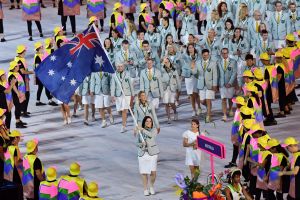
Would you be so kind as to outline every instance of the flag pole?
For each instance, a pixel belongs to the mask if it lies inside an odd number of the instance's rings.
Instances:
[[[101,40],[98,28],[97,28],[94,23],[92,26],[94,27],[95,31],[100,42],[107,57],[111,65],[112,66],[113,66],[110,60],[110,58]],[[119,78],[116,74],[116,72],[114,68],[113,67],[114,73],[115,71],[114,75],[117,81],[116,81],[121,90],[121,92],[124,98],[125,98],[125,94],[123,89],[122,86],[122,85]],[[134,115],[130,105],[129,106],[129,111],[133,119],[135,127],[136,126],[138,126],[137,121]],[[140,131],[138,130],[139,135],[143,143],[145,143],[145,141]],[[127,103],[126,100],[125,103]]]

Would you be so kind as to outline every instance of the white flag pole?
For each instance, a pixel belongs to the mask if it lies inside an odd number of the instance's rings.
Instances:
[[[94,23],[92,26],[94,27],[95,31],[100,42],[107,57],[111,65],[112,66],[113,66],[110,60],[110,58],[101,40],[98,28],[97,28]],[[122,85],[119,78],[116,74],[116,72],[113,67],[114,73],[115,71],[114,75],[117,81],[116,81],[121,90],[121,92],[125,100],[125,95],[124,91],[122,87]],[[137,126],[138,126],[137,121],[129,104],[129,110],[134,122],[134,125]],[[138,129],[139,135],[143,143],[145,143],[145,141],[140,131]],[[125,102],[126,104],[126,101]]]

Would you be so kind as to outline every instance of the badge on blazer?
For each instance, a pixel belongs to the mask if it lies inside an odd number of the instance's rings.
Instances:
[[[157,42],[157,39],[155,37],[154,42]]]
[[[217,30],[220,31],[221,29],[221,27],[217,27]]]
[[[156,81],[158,79],[155,77],[153,77],[153,80]]]
[[[192,20],[192,19],[190,19],[189,21],[191,24]]]
[[[104,73],[104,76],[107,77],[109,75],[106,73]]]
[[[241,47],[244,47],[244,44],[241,44]]]
[[[285,20],[281,20],[281,23],[285,23]]]
[[[117,45],[117,48],[121,48],[121,46],[119,45]]]
[[[300,17],[296,17],[296,20],[299,21],[300,19]]]
[[[128,82],[128,78],[126,78],[125,81]]]
[[[148,109],[148,112],[151,113],[151,109]]]
[[[207,68],[207,72],[211,72],[211,69],[209,68]]]
[[[232,68],[230,67],[226,68],[229,70],[227,71],[231,71]]]
[[[176,78],[176,75],[173,75],[173,78]]]

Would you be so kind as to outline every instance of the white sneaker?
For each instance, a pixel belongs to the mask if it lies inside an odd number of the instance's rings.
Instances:
[[[148,190],[144,190],[144,194],[145,196],[149,196],[150,195]]]
[[[71,121],[71,117],[68,117],[67,121],[69,125],[70,123],[71,125],[72,119]]]
[[[110,123],[112,126],[114,123],[114,119],[112,115],[109,117]]]
[[[150,189],[150,194],[153,195],[155,195],[155,192],[153,187],[150,187],[149,191]]]
[[[96,121],[95,116],[92,116],[92,120],[90,121],[95,122]]]
[[[174,115],[174,121],[177,121],[178,119],[178,113],[177,111]]]
[[[83,106],[79,106],[79,109],[77,110],[82,111],[83,110]]]
[[[192,116],[193,117],[197,116],[196,112],[194,110]]]
[[[65,119],[63,123],[65,125],[69,124],[68,123],[66,119]]]
[[[123,125],[121,128],[121,131],[119,132],[123,133],[127,131],[125,127]]]
[[[234,115],[233,111],[231,109],[229,112],[229,117],[233,117]]]
[[[227,120],[227,116],[225,115],[222,117],[222,121],[226,122]]]
[[[202,109],[200,108],[198,108],[197,113],[197,115],[200,115],[202,113]]]
[[[101,127],[104,128],[107,126],[106,120],[103,120],[102,123]]]
[[[167,122],[169,124],[171,124],[171,119],[169,118]]]
[[[175,106],[178,107],[179,106],[179,102],[177,101],[175,101]]]
[[[87,120],[84,120],[84,124],[88,126],[89,124]]]

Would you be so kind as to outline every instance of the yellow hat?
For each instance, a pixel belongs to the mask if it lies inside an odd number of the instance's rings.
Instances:
[[[296,44],[297,48],[300,49],[300,41],[297,41]]]
[[[3,116],[6,111],[6,109],[4,109],[0,108],[0,116]]]
[[[9,71],[13,70],[15,67],[19,65],[16,61],[15,62],[14,60],[10,62]]]
[[[252,129],[250,128],[256,123],[255,119],[246,119],[242,121],[244,127],[248,129]]]
[[[245,115],[253,115],[254,113],[254,109],[250,108],[246,106],[242,106],[240,110],[241,113]]]
[[[232,99],[232,102],[238,104],[242,105],[242,106],[246,105],[246,103],[244,97],[240,96],[236,96],[238,97]]]
[[[280,58],[284,57],[283,56],[283,55],[282,51],[278,51],[275,53],[275,57]]]
[[[142,3],[140,6],[140,12],[144,11],[144,9],[149,5],[146,3]]]
[[[9,137],[20,137],[23,135],[19,132],[21,131],[15,130],[14,130],[10,132]]]
[[[240,169],[236,167],[235,167],[231,169],[230,172],[230,177],[232,177],[235,173],[239,172],[241,175],[242,173],[241,169]]]
[[[0,70],[0,75],[1,77],[4,73],[5,75],[5,71],[1,69]]]
[[[71,175],[75,175],[76,176],[80,174],[80,165],[79,164],[75,162],[76,163],[72,163],[70,166],[70,173]]]
[[[286,40],[293,42],[296,41],[295,38],[296,37],[292,34],[289,34],[286,36]]]
[[[257,87],[254,86],[254,84],[246,84],[246,90],[251,92],[258,93],[258,91]]]
[[[56,172],[56,168],[54,167],[49,167],[46,172],[47,179],[48,181],[52,181],[56,180],[57,173]]]
[[[264,78],[264,75],[261,69],[260,68],[256,68],[254,71],[254,73],[253,73],[255,78],[260,80]]]
[[[270,60],[270,58],[268,54],[268,53],[265,52],[265,53],[260,54],[260,60]]]
[[[253,78],[254,77],[252,72],[250,71],[252,70],[245,70],[243,73],[243,77],[252,77]]]
[[[281,145],[284,147],[286,147],[290,145],[295,145],[299,143],[300,142],[293,137],[289,137],[285,139],[283,144]]]
[[[283,52],[283,56],[286,58],[290,58],[291,53],[292,49],[293,48],[285,48],[281,51]]]
[[[45,48],[48,48],[52,42],[52,39],[50,38],[46,38],[44,41]]]
[[[34,45],[35,50],[36,50],[41,47],[43,46],[42,42],[36,42]]]
[[[38,140],[37,139],[33,139],[33,140],[28,141],[26,145],[26,152],[29,153],[33,152],[36,148],[38,144]]]
[[[122,6],[120,2],[118,2],[114,4],[113,10],[116,10]]]
[[[88,194],[90,197],[94,197],[98,195],[98,184],[95,182],[91,182],[90,184],[89,182],[88,189]]]
[[[56,36],[59,32],[63,30],[63,28],[62,27],[58,27],[58,26],[54,28],[54,36]]]
[[[264,130],[261,126],[260,124],[254,124],[251,128],[251,130],[255,131],[253,132],[260,131],[264,131]]]
[[[26,50],[26,46],[24,45],[18,45],[16,51],[17,54],[20,54]]]
[[[258,138],[258,140],[257,140],[260,145],[264,148],[268,147],[267,146],[268,140],[271,139],[269,135],[267,134],[263,136]]]
[[[281,144],[280,143],[276,138],[270,138],[272,139],[268,140],[267,145],[265,148],[266,149],[272,149],[270,148],[275,147]]]
[[[95,16],[93,16],[89,18],[89,24],[91,24],[99,19]]]

